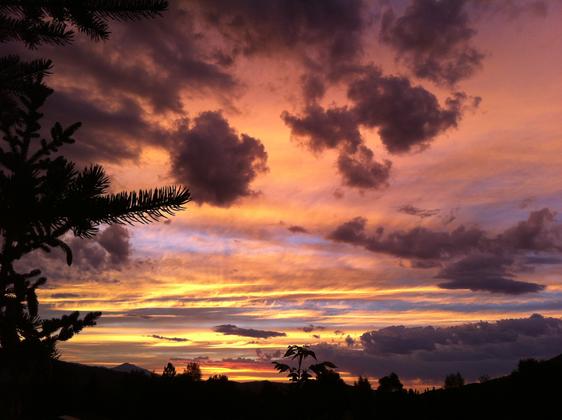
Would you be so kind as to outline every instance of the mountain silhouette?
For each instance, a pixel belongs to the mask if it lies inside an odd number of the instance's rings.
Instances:
[[[126,362],[116,366],[109,368],[113,371],[125,373],[132,373],[143,374],[147,376],[151,376],[155,374],[154,373],[148,370],[130,363]]]

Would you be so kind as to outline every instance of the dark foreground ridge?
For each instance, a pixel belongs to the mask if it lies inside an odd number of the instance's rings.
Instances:
[[[360,382],[354,386],[346,385],[340,381],[312,381],[302,384],[273,383],[268,381],[241,383],[230,381],[223,377],[215,377],[206,381],[197,381],[181,375],[169,378],[128,369],[132,372],[54,361],[50,370],[40,382],[30,387],[2,386],[3,391],[0,395],[0,413],[6,413],[13,401],[21,401],[26,419],[76,418],[86,420],[127,419],[452,419],[559,418],[560,385],[562,378],[562,355],[548,361],[525,360],[508,376],[450,389],[437,389],[419,393],[411,391],[374,391]]]

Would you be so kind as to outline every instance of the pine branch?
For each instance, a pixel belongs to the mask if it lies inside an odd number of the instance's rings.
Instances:
[[[51,73],[52,65],[52,60],[38,59],[27,62],[21,60],[19,56],[15,55],[0,57],[0,90],[20,94],[24,88],[29,88],[30,85]]]
[[[43,43],[49,43],[59,45],[64,45],[73,41],[73,34],[71,30],[67,30],[66,26],[63,22],[22,19],[13,18],[13,17],[0,15],[0,42],[14,41],[20,41],[24,42],[26,46],[32,49]]]
[[[184,209],[185,204],[191,200],[191,196],[190,192],[187,188],[178,186],[169,186],[150,190],[141,190],[137,192],[123,192],[102,197],[97,200],[97,210],[99,209],[99,215],[92,214],[92,221],[99,223],[128,223],[130,224],[134,222],[147,223],[171,216],[176,212]]]
[[[167,1],[161,0],[27,0],[7,1],[0,7],[0,42],[15,40],[23,41],[30,48],[34,48],[43,43],[62,45],[72,42],[74,33],[69,27],[74,27],[80,32],[85,34],[91,39],[96,41],[108,39],[110,33],[108,24],[108,20],[131,21],[155,17],[161,15],[168,7]]]

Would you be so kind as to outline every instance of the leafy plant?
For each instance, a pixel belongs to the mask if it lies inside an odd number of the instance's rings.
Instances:
[[[309,381],[312,377],[312,373],[315,375],[317,380],[329,372],[330,372],[337,367],[331,362],[327,361],[311,364],[306,367],[303,364],[308,357],[317,360],[315,353],[306,346],[290,345],[282,358],[297,362],[297,366],[294,366],[276,361],[272,362],[274,364],[274,368],[280,373],[287,373],[287,377],[289,377],[291,382],[296,383],[303,383]]]

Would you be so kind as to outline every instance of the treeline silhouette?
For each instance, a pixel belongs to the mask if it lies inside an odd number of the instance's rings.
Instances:
[[[362,376],[352,385],[346,385],[336,373],[302,382],[275,383],[266,381],[245,383],[230,381],[225,375],[213,376],[206,380],[201,379],[199,366],[195,364],[186,367],[183,373],[161,375],[117,372],[109,369],[55,361],[49,382],[36,387],[25,395],[25,411],[20,418],[33,419],[55,419],[65,415],[84,419],[335,419],[514,419],[555,419],[560,418],[559,398],[562,375],[562,355],[549,361],[523,360],[511,375],[478,383],[418,392],[404,389],[397,374],[391,374],[380,379],[377,388]],[[0,394],[0,411],[12,396],[13,390],[7,389]],[[168,364],[168,371],[175,372],[176,367]]]

